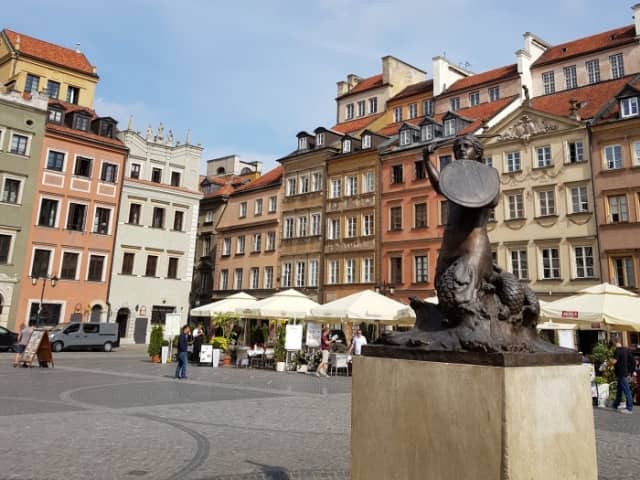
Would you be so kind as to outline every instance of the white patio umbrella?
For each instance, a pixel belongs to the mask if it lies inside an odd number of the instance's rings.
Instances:
[[[318,303],[312,300],[307,296],[294,289],[290,289],[276,293],[271,296],[236,309],[237,313],[244,317],[255,318],[290,318],[295,320],[304,319],[308,316],[312,308],[319,307]]]
[[[236,313],[237,309],[255,302],[256,298],[244,292],[238,292],[240,293],[233,294],[221,300],[195,308],[190,311],[192,316],[205,317],[213,317],[219,314],[225,314]]]
[[[626,329],[640,331],[640,296],[621,288],[607,283],[598,285],[581,290],[575,295],[541,305],[541,320],[554,322],[575,324],[578,329],[582,326],[589,326],[593,323],[603,323],[610,326],[622,327]]]
[[[327,303],[311,310],[311,314],[314,319],[323,320],[358,322],[405,323],[413,323],[415,319],[415,314],[409,306],[385,296],[370,290],[365,290]]]

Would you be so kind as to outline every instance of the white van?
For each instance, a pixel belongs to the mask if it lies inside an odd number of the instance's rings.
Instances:
[[[114,323],[63,323],[58,325],[49,331],[49,338],[53,351],[58,352],[63,350],[96,349],[100,349],[106,352],[112,351],[113,347],[119,346],[118,328],[118,324]]]

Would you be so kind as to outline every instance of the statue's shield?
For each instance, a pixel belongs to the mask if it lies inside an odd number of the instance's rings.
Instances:
[[[480,162],[472,160],[454,160],[442,169],[440,173],[440,188],[444,196],[451,201],[464,207],[473,208],[480,208],[491,204],[499,192],[499,176],[497,170]]]

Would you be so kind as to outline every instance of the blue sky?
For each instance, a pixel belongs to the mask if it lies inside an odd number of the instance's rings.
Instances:
[[[135,128],[144,131],[149,122],[155,127],[161,122],[182,141],[188,128],[193,142],[205,146],[204,158],[236,153],[246,160],[263,160],[266,169],[275,166],[275,159],[295,149],[295,133],[335,123],[336,82],[353,73],[366,77],[381,72],[381,56],[392,55],[431,73],[431,57],[444,54],[457,63],[470,62],[472,71],[478,72],[515,62],[514,52],[522,46],[522,33],[529,31],[554,44],[633,23],[631,7],[637,0],[538,0],[534,1],[472,0],[321,0],[315,1],[293,0],[112,0],[105,2],[32,0],[27,3],[13,2],[3,5],[2,26],[72,48],[78,43],[100,74],[95,106],[99,114],[115,116],[123,129],[132,113]]]

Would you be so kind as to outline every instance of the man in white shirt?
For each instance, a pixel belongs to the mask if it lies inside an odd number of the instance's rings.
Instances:
[[[362,346],[367,344],[367,339],[363,336],[360,328],[358,328],[355,335],[352,339],[352,341],[347,354],[351,354],[353,352],[354,355],[361,355]]]

